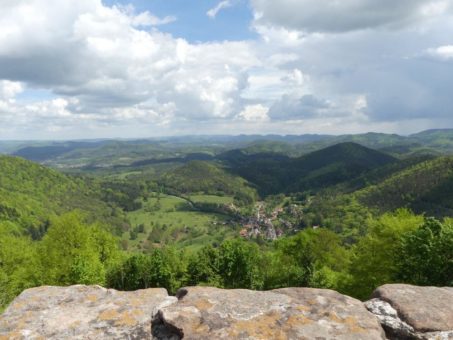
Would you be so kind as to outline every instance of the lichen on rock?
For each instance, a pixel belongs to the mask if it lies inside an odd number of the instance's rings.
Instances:
[[[68,287],[56,287],[46,286],[29,289],[20,294],[0,317],[0,339],[147,339],[151,338],[151,322],[153,311],[158,309],[177,299],[173,297],[169,297],[165,289],[149,289],[132,292],[121,292],[96,286],[87,286],[77,285]]]
[[[361,340],[386,339],[453,340],[453,288],[419,287],[407,285],[384,285],[375,291],[371,300],[365,303],[331,290],[306,288],[287,288],[268,291],[255,291],[240,289],[231,290],[206,287],[189,287],[180,289],[174,297],[168,295],[166,289],[148,289],[131,292],[122,292],[97,286],[54,287],[46,286],[26,290],[18,296],[0,317],[0,340],[19,339],[146,339],[160,340],[247,339],[253,340],[284,339],[327,339]]]
[[[453,288],[449,287],[421,287],[403,284],[390,284],[379,287],[373,294],[372,299],[364,303],[367,309],[378,317],[387,334],[388,338],[393,339],[419,339],[448,340],[453,339]]]
[[[239,289],[235,290],[228,290],[205,287],[187,287],[179,291],[180,298],[177,303],[161,309],[155,320],[163,329],[167,328],[170,334],[178,335],[186,339],[300,339],[385,339],[384,333],[376,318],[364,308],[363,304],[359,301],[330,290],[303,288],[289,288],[263,292]],[[156,339],[169,339],[155,334]]]

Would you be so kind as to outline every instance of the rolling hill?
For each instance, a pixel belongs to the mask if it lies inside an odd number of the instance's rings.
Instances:
[[[408,136],[380,133],[368,133],[352,135],[288,135],[284,136],[276,135],[203,136],[185,136],[154,139],[126,140],[97,140],[56,142],[44,141],[28,141],[0,142],[0,153],[10,153],[31,160],[44,163],[53,167],[70,171],[77,169],[82,172],[91,172],[97,169],[106,169],[118,167],[135,167],[141,165],[150,165],[164,163],[168,163],[173,160],[184,163],[190,160],[207,160],[209,156],[215,158],[230,150],[242,150],[244,154],[276,153],[292,157],[299,157],[337,144],[351,142],[389,154],[398,158],[404,158],[419,155],[447,155],[453,153],[453,130],[449,129],[429,130]],[[191,155],[200,155],[194,159],[185,159]]]
[[[365,188],[357,192],[356,195],[361,203],[367,206],[375,208],[381,212],[391,211],[403,207],[407,207],[418,213],[426,213],[427,215],[442,216],[453,216],[453,157],[441,157],[417,164],[394,174],[382,182]]]
[[[176,169],[170,171],[163,175],[159,180],[160,185],[164,187],[167,192],[179,195],[187,195],[199,193],[222,196],[234,196],[238,199],[248,201],[253,201],[256,195],[256,191],[250,187],[246,180],[238,176],[233,175],[229,173],[221,166],[213,162],[197,161],[192,161]]]
[[[306,155],[292,161],[288,177],[295,182],[287,187],[292,191],[296,191],[315,190],[337,184],[351,179],[361,175],[369,171],[396,161],[393,157],[383,153],[352,142],[345,142]]]
[[[409,138],[419,143],[432,150],[442,153],[447,154],[451,154],[453,151],[453,129],[431,129],[433,130],[428,130],[409,136]]]
[[[57,171],[17,157],[5,156],[0,156],[0,221],[12,222],[22,230],[26,229],[32,232],[38,229],[52,214],[59,214],[77,209],[83,211],[93,220],[100,218],[108,223],[113,228],[122,224],[123,222],[115,208],[108,205],[100,199],[99,187],[94,183],[89,183],[84,179],[67,176]]]
[[[239,150],[227,152],[219,157],[229,166],[231,171],[241,176],[257,186],[261,194],[274,194],[282,192],[294,192],[310,190],[315,191],[346,181],[361,175],[368,171],[397,161],[394,157],[355,143],[346,142],[334,145],[308,154],[298,158],[290,158],[281,154],[267,153],[248,155]]]

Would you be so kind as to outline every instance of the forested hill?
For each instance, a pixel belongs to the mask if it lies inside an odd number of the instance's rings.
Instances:
[[[17,157],[0,156],[0,221],[9,221],[11,227],[15,226],[18,230],[26,228],[35,237],[39,237],[39,232],[50,216],[78,209],[84,212],[91,219],[102,219],[111,223],[112,227],[121,224],[120,219],[113,216],[115,208],[110,207],[100,199],[99,187],[93,183],[87,183],[84,179],[66,176],[57,171]]]
[[[281,192],[295,192],[309,190],[314,191],[352,179],[371,170],[397,161],[394,157],[355,143],[345,142],[319,150],[298,158],[291,158],[278,154],[269,153],[248,155],[239,150],[229,152],[218,157],[228,164],[232,171],[238,174],[257,186],[262,194],[273,194]]]
[[[206,194],[226,196],[234,196],[236,199],[250,203],[256,198],[256,191],[243,178],[229,173],[219,164],[202,161],[192,161],[187,164],[180,167],[165,174],[160,178],[159,183],[168,191],[177,195],[187,195],[191,193],[201,192]]]
[[[33,141],[0,142],[0,153],[9,153],[52,166],[70,171],[95,171],[100,168],[129,167],[171,162],[186,163],[192,160],[206,160],[221,155],[229,157],[223,153],[233,150],[240,150],[246,155],[265,153],[275,153],[292,157],[297,157],[341,143],[349,142],[355,143],[387,153],[400,158],[410,157],[416,155],[448,155],[453,153],[453,129],[444,130],[429,130],[407,136],[400,136],[395,134],[373,133],[334,136],[322,135],[276,136],[278,135],[202,136],[173,137],[158,139],[74,141],[55,142]]]
[[[408,168],[394,174],[386,180],[375,185],[367,187],[357,193],[357,196],[361,202],[368,206],[378,208],[381,212],[390,211],[403,207],[407,207],[418,213],[425,213],[429,215],[442,216],[449,216],[453,215],[453,157],[441,157],[414,165]]]
[[[348,142],[335,145],[306,155],[292,161],[288,176],[294,183],[288,185],[289,190],[296,191],[315,190],[333,185],[350,180],[369,171],[397,161],[396,159],[391,156],[355,143]]]
[[[323,167],[332,163],[350,163],[360,167],[371,168],[395,161],[395,158],[386,154],[353,142],[346,142],[344,143],[340,143],[309,154],[301,157],[295,160],[295,165],[301,166],[310,171]]]
[[[453,157],[399,159],[355,143],[345,142],[295,158],[273,152],[250,154],[242,150],[214,153],[211,161],[189,161],[188,153],[173,155],[188,160],[183,164],[141,164],[135,168],[117,167],[110,171],[71,176],[19,158],[6,156],[0,158],[0,310],[25,288],[43,285],[96,284],[123,290],[135,290],[148,287],[164,287],[174,294],[178,287],[199,285],[266,290],[279,288],[304,286],[334,289],[365,299],[376,286],[391,282],[444,286],[453,282],[451,252],[453,239]],[[192,155],[205,154],[204,146],[193,145],[187,148]],[[435,215],[443,220],[427,219],[422,215],[415,215],[405,207],[427,215]],[[121,231],[115,238],[103,226],[111,227],[110,231]],[[114,150],[109,148],[108,154],[101,157],[107,159]],[[157,153],[167,155],[160,148]]]

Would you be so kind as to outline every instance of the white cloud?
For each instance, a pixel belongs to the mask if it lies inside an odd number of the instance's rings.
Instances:
[[[309,119],[319,117],[323,115],[323,113],[327,113],[332,111],[333,105],[327,100],[318,98],[311,94],[307,94],[300,96],[294,95],[285,95],[270,108],[269,115],[272,119],[279,120],[288,120]]]
[[[435,16],[442,15],[452,7],[450,0],[372,0],[324,0],[321,5],[318,0],[251,0],[255,13],[256,23],[309,32],[343,32],[380,27],[402,27]]]
[[[418,0],[382,1],[361,0],[327,1],[325,7],[312,0],[252,0],[256,17],[250,25],[259,37],[243,41],[201,42],[194,43],[162,32],[157,26],[175,20],[170,16],[160,18],[149,12],[137,13],[132,6],[106,6],[99,0],[60,1],[54,0],[3,1],[0,16],[0,135],[45,136],[79,137],[126,136],[161,134],[269,132],[293,133],[316,132],[348,132],[377,129],[393,131],[453,124],[451,116],[453,79],[450,75],[451,63],[431,60],[450,61],[453,57],[450,38],[453,34],[453,22],[449,14],[451,1]],[[32,98],[35,90],[46,92],[45,98]],[[225,6],[220,2],[214,17]]]
[[[445,124],[445,120],[451,119],[450,127],[453,123],[451,112],[453,97],[447,93],[453,85],[453,79],[450,74],[451,63],[428,63],[426,58],[407,58],[408,55],[417,55],[433,46],[449,46],[449,38],[453,33],[453,23],[451,15],[437,10],[435,20],[414,21],[412,25],[396,30],[373,28],[335,34],[304,32],[282,27],[271,26],[260,20],[257,29],[264,41],[260,46],[267,55],[276,50],[299,56],[296,60],[276,66],[280,70],[300,69],[304,76],[304,82],[296,94],[291,92],[297,86],[293,83],[280,87],[288,90],[273,102],[269,103],[271,119],[289,119],[279,108],[310,120],[323,119],[330,122],[334,115],[345,122],[349,119],[355,119],[357,124],[363,124],[364,132],[375,126],[370,122],[396,122],[413,120],[419,123],[428,116],[431,123],[425,126],[419,125],[420,130],[438,124]],[[301,110],[297,99],[306,94],[311,94],[318,98],[327,98],[333,105],[322,110]],[[354,100],[360,96],[366,99],[366,107],[361,109],[354,108]],[[440,54],[447,61],[449,48],[439,50],[431,49],[432,54]],[[292,11],[297,14],[297,4],[294,4]],[[311,117],[308,112],[316,112]],[[297,38],[287,39],[288,35]],[[398,123],[399,129],[404,126]]]
[[[304,41],[306,35],[300,31],[279,26],[278,27],[255,23],[253,27],[260,36],[264,43],[270,46],[280,46],[286,48],[295,48],[301,46]]]
[[[192,44],[156,30],[144,31],[138,27],[159,24],[149,12],[135,14],[130,7],[108,7],[96,0],[83,0],[72,3],[50,0],[36,0],[32,2],[22,2],[12,3],[0,12],[0,77],[29,84],[35,87],[51,89],[57,96],[78,99],[77,111],[75,105],[69,105],[67,109],[78,115],[102,116],[106,119],[152,117],[154,123],[167,122],[171,119],[194,120],[233,117],[242,107],[240,94],[246,84],[248,70],[261,64],[249,42],[200,43]],[[171,116],[165,107],[173,106]],[[151,110],[142,109],[149,104],[153,105]],[[58,108],[50,107],[54,110],[61,112]]]
[[[310,86],[309,77],[296,68],[291,70],[281,69],[279,64],[275,67],[271,62],[265,63],[274,56],[271,56],[270,58],[264,61],[266,66],[261,67],[259,71],[251,71],[247,81],[248,86],[242,93],[242,97],[251,100],[259,100],[270,105],[274,102],[279,100],[282,96],[290,94],[298,96],[310,91]]]
[[[244,110],[239,113],[237,117],[238,119],[248,121],[265,121],[269,120],[269,116],[267,115],[269,111],[269,108],[259,104],[255,105],[249,105],[244,108]]]
[[[453,45],[444,45],[446,46],[442,46],[435,48],[431,48],[426,50],[426,54],[431,57],[442,61],[453,60]]]
[[[6,80],[0,80],[0,99],[9,100],[14,100],[15,97],[19,94],[24,91],[24,89],[23,85],[19,82],[14,82]]]
[[[147,11],[146,11],[137,15],[132,18],[132,25],[135,26],[155,26],[168,24],[176,21],[177,20],[175,16],[168,16],[161,18],[158,17],[152,14]]]
[[[232,6],[233,5],[231,1],[232,0],[225,0],[220,2],[215,6],[215,7],[207,11],[206,15],[212,19],[214,19],[220,11],[227,8]]]

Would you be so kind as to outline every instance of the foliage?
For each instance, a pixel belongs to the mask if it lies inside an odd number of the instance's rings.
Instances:
[[[365,299],[369,297],[373,290],[384,283],[388,283],[395,282],[395,277],[397,270],[397,260],[401,257],[400,247],[401,237],[407,233],[416,229],[419,225],[423,223],[423,217],[414,215],[409,210],[400,210],[391,214],[385,214],[377,219],[371,218],[367,221],[368,227],[368,234],[364,237],[351,249],[352,253],[352,259],[349,271],[351,275],[351,281],[347,284],[350,286],[344,289],[350,294]]]
[[[453,212],[453,157],[442,157],[419,163],[402,171],[396,173],[392,176],[384,181],[366,188],[360,191],[355,194],[361,203],[368,206],[377,208],[381,212],[385,212],[394,210],[403,207],[408,207],[418,213],[425,213],[439,217],[444,216],[450,216]]]
[[[187,270],[188,276],[188,285],[202,285],[222,287],[222,279],[219,267],[219,250],[209,245],[202,248],[197,253],[193,255],[189,258]]]
[[[106,271],[120,258],[117,240],[107,231],[97,225],[87,224],[79,213],[73,212],[51,219],[48,231],[42,240],[33,242],[29,237],[14,235],[10,226],[0,223],[0,280],[2,289],[0,295],[0,308],[8,303],[19,293],[24,289],[44,284],[49,285],[67,285],[79,283],[88,284],[106,284]]]
[[[195,255],[190,258],[188,265],[189,283],[194,284],[214,285],[226,288],[240,288],[259,289],[263,287],[263,276],[260,268],[261,258],[257,244],[250,243],[237,239],[223,242],[219,248],[214,248],[211,246],[204,247]]]
[[[221,196],[234,196],[243,204],[250,204],[255,200],[256,196],[255,190],[251,188],[245,180],[237,176],[231,175],[220,166],[214,163],[199,161],[193,161],[164,175],[159,181],[166,191],[166,192],[181,195],[195,194],[199,193],[203,194]]]
[[[121,211],[103,202],[100,198],[100,190],[96,183],[84,178],[70,177],[53,170],[19,158],[6,156],[0,156],[0,221],[14,221],[23,228],[23,231],[28,233],[36,239],[42,238],[46,230],[46,224],[51,216],[58,215],[77,209],[84,211],[91,221],[100,219],[111,226],[112,231],[117,230],[124,222]]]
[[[134,226],[143,225],[143,233],[138,233],[136,229],[124,230],[122,238],[129,240],[128,247],[130,251],[146,250],[156,244],[163,245],[167,245],[172,244],[179,248],[185,248],[189,252],[201,248],[205,245],[215,243],[220,243],[225,239],[232,238],[237,231],[235,223],[231,222],[231,218],[225,214],[225,210],[219,208],[217,203],[212,204],[217,208],[213,211],[207,211],[199,209],[198,204],[196,208],[186,199],[179,197],[155,193],[151,193],[141,209],[127,213],[131,224]],[[226,200],[230,201],[232,197],[202,196],[197,196],[195,200],[204,202]]]
[[[152,287],[164,287],[173,293],[183,285],[207,285],[228,288],[269,289],[292,286],[305,286],[334,289],[365,300],[377,286],[394,281],[425,285],[452,285],[453,219],[435,220],[424,216],[448,217],[453,215],[453,157],[423,157],[400,160],[353,143],[344,143],[308,154],[297,148],[296,136],[290,148],[280,143],[252,143],[247,150],[234,150],[215,155],[214,151],[225,151],[226,147],[185,144],[177,147],[173,144],[113,142],[100,143],[91,150],[75,148],[59,156],[69,164],[88,155],[96,158],[96,167],[117,152],[132,153],[137,146],[137,153],[130,155],[129,161],[140,163],[122,168],[118,157],[111,161],[118,166],[108,175],[98,172],[98,177],[72,176],[14,157],[0,157],[0,307],[4,307],[24,289],[39,285],[100,284],[119,289],[130,290]],[[240,229],[256,213],[253,203],[257,198],[257,189],[263,196],[264,211],[270,216],[278,207],[282,210],[273,221],[276,228],[285,225],[287,234],[273,242],[260,238],[255,242],[236,238]],[[447,132],[429,132],[401,144],[401,138],[378,135],[347,136],[342,138],[366,144],[374,139],[380,146],[397,150],[419,148],[416,140],[445,141],[449,139]],[[157,172],[146,167],[157,160],[178,159],[178,163],[163,167]],[[322,142],[323,137],[310,138],[309,151],[330,143],[337,137]],[[296,158],[270,152],[256,153],[268,150],[285,150]],[[61,152],[59,148],[42,149],[43,153]],[[189,161],[201,157],[212,161]]]
[[[267,277],[266,288],[275,288],[293,286],[312,286],[328,288],[334,288],[337,283],[328,282],[327,276],[335,276],[346,270],[349,262],[349,256],[347,250],[342,247],[340,238],[334,233],[325,229],[309,229],[292,237],[285,238],[278,241],[275,245],[275,249],[271,254],[271,270]]]
[[[0,311],[4,307],[17,295],[25,289],[39,285],[43,283],[41,264],[39,260],[37,246],[30,238],[24,237],[17,237],[8,232],[8,227],[0,221]]]
[[[290,158],[284,155],[268,153],[248,155],[240,151],[232,151],[222,155],[221,159],[230,167],[233,172],[238,174],[257,186],[262,195],[276,194],[282,192],[315,191],[344,182],[360,175],[376,167],[385,165],[397,161],[393,157],[369,148],[353,143],[342,143],[296,158]]]
[[[340,235],[345,243],[350,244],[357,242],[358,239],[366,234],[368,229],[367,223],[368,219],[372,216],[372,212],[366,207],[360,204],[354,196],[338,194],[332,190],[327,190],[309,199],[309,204],[307,204],[300,222],[302,227],[322,226]]]
[[[126,258],[115,266],[111,270],[108,274],[108,285],[114,288],[124,290],[135,290],[143,288],[156,287],[164,287],[173,293],[182,286],[185,279],[185,265],[181,260],[183,253],[171,247],[161,249],[154,249],[149,255],[143,254],[134,254]]]
[[[115,259],[117,255],[117,244],[115,240],[108,232],[103,230],[98,225],[85,225],[80,214],[74,213],[70,213],[58,218],[54,218],[51,222],[51,226],[39,246],[39,251],[47,283],[57,285],[67,285],[76,283],[97,284],[105,284],[105,270]]]
[[[397,259],[396,263],[397,267],[396,278],[399,280],[417,285],[425,285],[448,286],[453,285],[453,226],[447,222],[443,224],[432,218],[428,218],[419,228],[408,233],[403,236],[401,241],[401,245],[399,249],[400,255]]]
[[[111,180],[101,182],[102,194],[102,199],[107,202],[115,204],[122,208],[125,211],[132,211],[140,209],[142,206],[140,199],[141,197],[145,196],[146,192],[145,184],[138,181]]]
[[[263,278],[260,269],[260,257],[258,245],[241,240],[236,239],[223,242],[219,249],[219,254],[218,263],[219,273],[223,281],[223,286],[226,288],[239,288],[260,289],[263,285]]]

